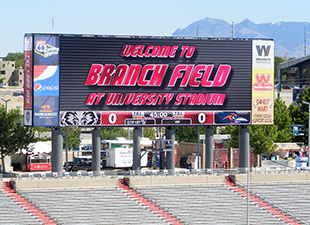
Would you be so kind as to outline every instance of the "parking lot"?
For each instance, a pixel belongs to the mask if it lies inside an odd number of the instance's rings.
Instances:
[[[1,97],[6,100],[12,99],[7,103],[8,109],[9,110],[14,108],[15,109],[20,109],[23,114],[23,104],[24,99],[22,95],[19,94],[23,91],[23,87],[8,87],[6,88],[0,88],[0,97]],[[1,100],[0,103],[1,104],[6,104],[5,101]]]

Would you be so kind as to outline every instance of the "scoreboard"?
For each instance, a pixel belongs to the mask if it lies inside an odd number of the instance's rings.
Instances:
[[[83,35],[69,34],[25,34],[25,71],[24,125],[29,126],[78,126],[83,127],[106,126],[174,126],[271,124],[273,123],[273,51],[274,45],[272,40],[201,38],[124,36]]]

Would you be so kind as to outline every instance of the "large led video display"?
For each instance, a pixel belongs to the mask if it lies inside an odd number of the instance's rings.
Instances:
[[[274,44],[272,40],[232,39],[202,38],[152,37],[135,37],[86,35],[44,34],[25,34],[25,60],[31,56],[31,65],[29,65],[29,73],[25,73],[29,80],[29,86],[25,81],[25,91],[29,93],[31,103],[27,104],[28,119],[25,124],[31,126],[158,126],[225,125],[273,124],[273,52]]]

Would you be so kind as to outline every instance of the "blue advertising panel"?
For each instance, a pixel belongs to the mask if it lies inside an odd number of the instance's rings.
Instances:
[[[34,57],[35,65],[58,65],[59,63],[59,36],[45,35],[34,36]]]
[[[59,36],[51,35],[47,34],[45,35],[34,35],[34,55],[33,59],[34,63],[33,70],[33,96],[34,100],[33,105],[33,126],[59,126]]]
[[[35,98],[34,107],[34,126],[44,126],[42,127],[49,126],[58,126],[59,108],[59,97],[53,96],[48,97],[42,96],[38,96]]]

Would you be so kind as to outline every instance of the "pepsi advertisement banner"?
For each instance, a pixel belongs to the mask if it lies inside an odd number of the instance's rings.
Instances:
[[[252,123],[252,114],[253,110],[252,97],[253,88],[252,84],[253,54],[253,40],[247,39],[192,38],[170,37],[134,37],[87,35],[47,34],[32,34],[34,39],[33,98],[44,97],[59,103],[58,105],[50,102],[46,104],[42,100],[41,105],[49,105],[51,110],[58,113],[53,123],[59,126],[185,126],[210,125],[248,125]],[[37,105],[34,117],[38,111],[41,106]],[[257,49],[264,49],[260,45]],[[268,55],[272,57],[273,51]]]
[[[33,78],[34,84],[34,89],[33,87],[34,92],[34,96],[59,96],[59,66],[49,66],[38,65],[34,66],[34,80]]]

